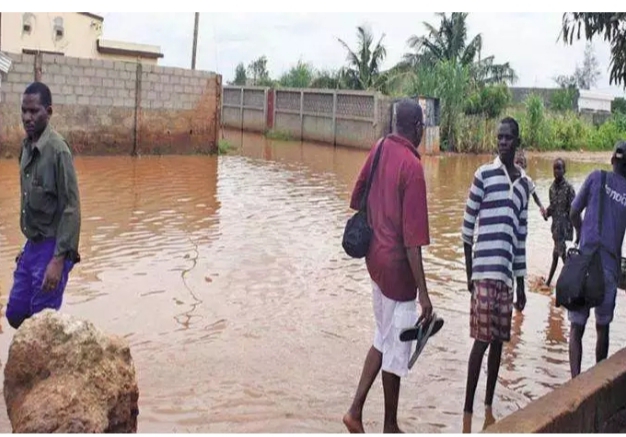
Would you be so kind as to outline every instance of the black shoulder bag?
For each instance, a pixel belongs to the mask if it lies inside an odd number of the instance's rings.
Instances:
[[[593,308],[603,303],[605,291],[605,281],[600,252],[602,245],[600,241],[592,252],[584,254],[578,249],[570,249],[556,285],[556,307],[562,306],[570,310],[577,310],[585,308]],[[606,171],[601,171],[601,180],[598,221],[598,230],[600,238],[602,234],[606,175]]]
[[[376,152],[370,171],[366,185],[365,191],[361,199],[360,208],[347,222],[344,231],[342,243],[344,250],[350,257],[357,258],[362,258],[366,256],[368,252],[373,231],[368,224],[367,207],[367,201],[373,178],[377,168],[379,161],[384,139],[383,139]]]

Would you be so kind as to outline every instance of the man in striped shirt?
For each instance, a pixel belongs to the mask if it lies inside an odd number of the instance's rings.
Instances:
[[[491,410],[500,364],[503,342],[509,341],[513,303],[513,284],[517,284],[517,297],[516,308],[521,312],[525,305],[524,277],[526,272],[525,245],[527,226],[528,205],[531,194],[531,187],[524,170],[514,163],[516,151],[519,144],[519,126],[514,119],[507,117],[501,121],[498,131],[498,156],[494,162],[483,165],[475,173],[466,206],[462,230],[466,265],[468,289],[471,294],[470,331],[474,344],[469,357],[463,427],[463,432],[470,432],[474,398],[484,354],[489,347],[487,384],[485,400],[485,427],[494,421]]]

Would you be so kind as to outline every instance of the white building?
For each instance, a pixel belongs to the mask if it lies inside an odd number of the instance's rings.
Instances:
[[[611,112],[611,105],[614,98],[612,95],[600,93],[595,91],[583,90],[579,90],[578,109],[581,112]]]

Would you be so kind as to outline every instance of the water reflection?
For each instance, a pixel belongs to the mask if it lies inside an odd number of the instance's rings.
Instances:
[[[218,159],[206,157],[76,158],[83,205],[82,262],[76,269],[68,287],[65,311],[90,319],[104,329],[127,337],[138,368],[140,391],[140,432],[344,432],[340,419],[350,401],[373,331],[369,282],[363,262],[346,257],[340,246],[352,186],[367,151],[312,144],[270,141],[259,135],[226,131],[225,137],[238,151]],[[465,199],[475,168],[492,157],[445,156],[424,158],[433,244],[425,252],[427,275],[437,312],[447,320],[403,384],[400,409],[401,424],[410,432],[459,432],[469,347],[469,295],[466,290],[460,228]],[[567,322],[561,309],[554,309],[552,295],[529,291],[526,310],[514,316],[511,342],[505,347],[493,414],[498,420],[567,380]],[[16,251],[23,241],[18,229],[17,163],[0,160],[0,305],[5,305]],[[530,210],[528,251],[530,276],[546,275],[551,258],[550,228],[535,209]],[[551,160],[532,157],[528,167],[545,204],[551,179]],[[381,430],[382,392],[378,381],[364,410],[367,430]],[[577,189],[595,163],[568,163],[568,176]],[[618,302],[611,351],[626,344],[622,309]],[[0,334],[0,359],[5,360],[13,329]],[[584,367],[592,365],[594,334],[586,337]],[[9,430],[5,413],[0,407],[0,430]],[[477,392],[476,406],[483,402],[483,383]]]

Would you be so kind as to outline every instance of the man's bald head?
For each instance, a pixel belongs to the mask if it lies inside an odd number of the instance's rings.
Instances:
[[[392,132],[405,138],[413,143],[416,149],[421,141],[423,123],[423,112],[421,107],[418,102],[410,99],[403,99],[396,102],[392,105]]]

